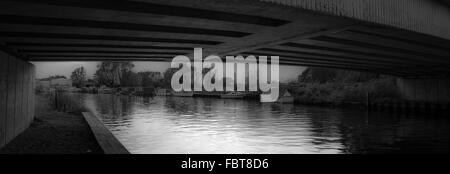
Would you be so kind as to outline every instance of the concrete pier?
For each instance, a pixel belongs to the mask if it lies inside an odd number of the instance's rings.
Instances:
[[[31,63],[15,57],[3,51],[0,51],[0,147],[2,147],[27,128],[33,120],[34,114],[34,86],[35,68]]]

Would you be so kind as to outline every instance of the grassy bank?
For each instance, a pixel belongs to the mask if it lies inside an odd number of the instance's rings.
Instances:
[[[46,95],[36,95],[36,115],[32,124],[22,133],[0,150],[0,154],[98,154],[103,152],[94,137],[88,125],[81,114],[77,112],[60,112],[55,110],[52,96]]]

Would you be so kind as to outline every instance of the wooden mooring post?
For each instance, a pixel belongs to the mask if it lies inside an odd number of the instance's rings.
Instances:
[[[54,97],[55,95],[54,100],[54,105],[56,110],[58,110],[58,93],[56,89],[55,90]]]

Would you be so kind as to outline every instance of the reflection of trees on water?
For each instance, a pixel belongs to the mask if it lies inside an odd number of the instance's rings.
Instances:
[[[120,118],[130,114],[134,109],[134,105],[138,102],[135,101],[136,97],[117,95],[98,95],[94,98],[96,105],[97,103],[97,109],[103,116],[105,118],[111,119],[116,118]]]
[[[142,102],[147,105],[151,103],[150,102],[151,97],[142,97]]]
[[[312,130],[311,130],[313,137],[317,137],[311,142],[317,146],[326,146],[333,143],[342,145],[342,149],[339,149],[344,153],[374,153],[376,148],[388,150],[392,143],[398,138],[405,135],[396,135],[399,130],[406,127],[397,127],[394,120],[387,121],[379,120],[376,115],[370,116],[370,119],[376,119],[372,125],[367,116],[368,115],[360,114],[366,111],[344,110],[312,107],[307,109],[307,112],[311,120]],[[387,118],[385,114],[382,118]],[[384,145],[377,147],[380,144]]]
[[[290,113],[294,112],[294,105],[292,104],[280,104],[274,103],[270,105],[270,109],[272,113],[275,113],[272,115],[281,115],[278,113]]]
[[[190,114],[203,115],[211,115],[215,113],[219,113],[223,111],[225,112],[224,109],[228,107],[227,105],[229,104],[227,100],[222,100],[214,98],[203,98],[183,97],[168,97],[165,102],[164,104],[167,109],[168,112],[173,113],[180,115]]]
[[[340,140],[342,135],[340,131],[341,118],[344,114],[338,109],[334,109],[318,107],[302,107],[303,111],[310,121],[310,131],[312,139],[310,143],[322,150],[341,148],[340,149],[341,151],[344,146]]]
[[[201,119],[211,117],[214,121],[218,121],[222,124],[237,124],[244,128],[249,128],[253,129],[264,128],[267,126],[272,126],[272,122],[279,117],[283,117],[281,113],[286,113],[293,112],[294,105],[290,104],[285,105],[281,104],[261,103],[257,101],[240,100],[230,99],[204,98],[182,97],[167,97],[165,102],[163,103],[168,115],[176,115],[178,116],[167,118],[172,120],[183,119]]]
[[[319,139],[312,142],[316,145],[322,146],[332,143],[338,143],[342,145],[342,152],[347,153],[417,153],[426,152],[430,153],[435,152],[450,152],[448,145],[450,144],[450,138],[446,139],[442,137],[450,137],[449,119],[443,118],[435,118],[431,119],[423,116],[415,116],[399,114],[381,113],[366,113],[365,111],[351,110],[330,110],[324,109],[319,112],[313,108],[309,108],[308,111],[312,126],[313,137],[318,137]]]
[[[183,113],[183,114],[191,112],[194,110],[196,110],[195,107],[198,106],[195,101],[194,98],[188,97],[168,97],[165,102],[164,104],[167,109],[168,112],[172,113],[176,113],[178,114]]]
[[[133,113],[139,105],[147,105],[151,103],[152,99],[151,97],[144,97],[130,96],[120,95],[100,94],[95,95],[90,95],[90,100],[92,100],[94,105],[95,110],[101,114],[105,118],[111,119],[124,117],[129,115]]]

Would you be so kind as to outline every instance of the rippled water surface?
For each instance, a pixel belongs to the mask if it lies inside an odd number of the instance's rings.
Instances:
[[[153,98],[118,96],[106,94],[90,95],[82,95],[85,106],[100,117],[107,126],[113,133],[126,147],[131,153],[381,153],[388,152],[392,153],[425,152],[449,152],[450,138],[449,125],[450,121],[446,118],[423,114],[418,116],[369,113],[363,110],[347,110],[318,107],[310,107],[288,104],[259,103],[258,101],[246,100],[180,97],[157,97]]]

